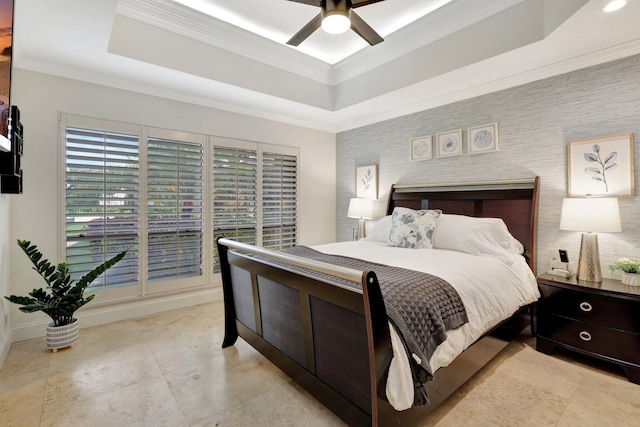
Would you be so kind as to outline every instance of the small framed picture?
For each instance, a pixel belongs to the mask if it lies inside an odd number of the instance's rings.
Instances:
[[[432,159],[432,139],[431,135],[427,135],[429,136],[424,136],[410,139],[411,161],[417,161],[428,160]]]
[[[493,123],[480,126],[469,128],[468,133],[469,154],[477,154],[498,151],[498,123]]]
[[[462,154],[462,129],[455,130],[441,133],[437,133],[437,154],[438,158],[457,156]]]
[[[377,199],[377,165],[368,165],[366,166],[361,166],[356,168],[356,198],[362,198]]]
[[[628,133],[580,140],[570,141],[567,147],[568,153],[568,197],[584,197],[588,195],[596,197],[635,197],[634,180],[634,133]]]

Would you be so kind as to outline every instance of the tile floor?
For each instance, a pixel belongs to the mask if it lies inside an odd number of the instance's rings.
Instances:
[[[220,348],[223,335],[223,304],[218,302],[80,330],[80,339],[74,348],[61,350],[54,354],[47,350],[44,337],[14,344],[0,373],[0,426],[340,426],[342,422],[297,386],[249,346],[240,340],[235,346],[224,350]],[[617,368],[565,353],[548,356],[535,352],[533,339],[523,334],[425,420],[423,426],[640,426],[640,386],[628,383]]]

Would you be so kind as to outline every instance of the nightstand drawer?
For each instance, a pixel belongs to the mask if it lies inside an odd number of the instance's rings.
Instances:
[[[559,316],[547,314],[538,318],[538,335],[563,345],[570,346],[598,356],[602,356],[632,364],[640,365],[640,334],[626,332],[597,325],[578,321]]]
[[[613,328],[640,333],[640,302],[626,300],[605,296],[540,285],[543,296],[538,305],[539,310],[549,313]]]

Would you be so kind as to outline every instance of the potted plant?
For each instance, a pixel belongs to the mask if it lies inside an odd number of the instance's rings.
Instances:
[[[612,272],[616,270],[621,270],[621,282],[624,284],[634,286],[640,286],[640,263],[625,257],[618,259],[615,264],[609,265],[609,268]]]
[[[96,295],[83,296],[85,289],[101,274],[121,260],[125,256],[126,250],[120,253],[95,268],[77,281],[71,280],[67,264],[62,262],[55,266],[42,256],[36,245],[31,245],[30,241],[18,240],[18,244],[32,262],[34,270],[38,272],[47,284],[45,288],[33,289],[28,296],[4,296],[10,302],[22,305],[19,310],[26,313],[42,311],[48,315],[53,321],[47,325],[47,347],[52,349],[56,353],[57,349],[75,345],[78,336],[79,322],[73,316],[75,311],[92,300]]]

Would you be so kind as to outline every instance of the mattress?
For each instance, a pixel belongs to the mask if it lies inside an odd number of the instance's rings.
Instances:
[[[430,365],[434,371],[449,364],[468,347],[490,329],[513,314],[521,307],[536,301],[540,296],[535,278],[523,257],[516,254],[497,256],[474,255],[445,249],[412,249],[389,247],[383,242],[360,240],[352,242],[342,242],[313,246],[312,248],[323,253],[357,258],[372,262],[425,272],[438,276],[450,283],[458,292],[465,306],[469,319],[468,323],[454,330],[447,332],[447,339],[437,348],[430,361]],[[397,411],[410,408],[413,403],[413,382],[406,353],[392,326],[390,325],[394,356],[390,366],[386,391],[388,400]]]

